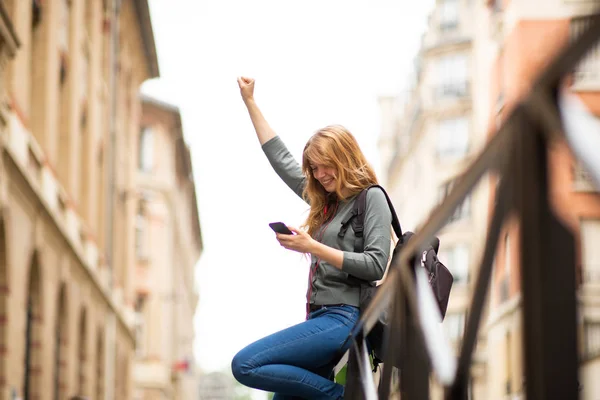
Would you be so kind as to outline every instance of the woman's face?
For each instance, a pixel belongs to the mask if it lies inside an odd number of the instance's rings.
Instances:
[[[311,163],[310,165],[313,176],[323,187],[326,191],[330,193],[336,191],[336,171],[334,167],[330,167],[320,164],[315,164]]]

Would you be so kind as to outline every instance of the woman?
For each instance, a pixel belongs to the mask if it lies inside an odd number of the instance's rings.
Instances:
[[[311,206],[305,226],[307,232],[289,226],[294,235],[276,234],[277,239],[285,249],[311,254],[311,259],[307,296],[307,317],[306,321],[257,341],[240,351],[232,360],[232,371],[238,381],[247,386],[275,393],[275,400],[300,398],[309,399],[343,399],[344,387],[330,379],[342,346],[359,317],[360,282],[381,280],[390,255],[391,215],[384,193],[376,188],[368,191],[364,224],[364,253],[353,253],[355,236],[350,228],[342,238],[338,236],[341,223],[351,212],[353,198],[365,188],[377,183],[376,177],[352,135],[341,126],[329,126],[320,130],[310,138],[304,149],[301,167],[268,124],[254,101],[254,80],[247,78],[237,78],[241,93],[263,150],[275,171],[290,188]]]

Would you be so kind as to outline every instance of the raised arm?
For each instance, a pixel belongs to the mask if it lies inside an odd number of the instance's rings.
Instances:
[[[281,139],[276,134],[267,122],[254,99],[254,80],[246,77],[239,77],[238,82],[243,100],[247,108],[258,138],[263,150],[274,170],[279,176],[296,194],[302,198],[303,191],[306,183],[306,179],[299,164],[291,154]]]
[[[238,77],[238,83],[243,100],[247,108],[261,146],[276,136],[276,134],[266,120],[257,105],[254,99],[254,88],[255,80],[250,78],[242,77]]]

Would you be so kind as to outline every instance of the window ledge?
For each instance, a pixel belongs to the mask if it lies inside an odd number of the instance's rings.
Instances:
[[[145,267],[146,266],[149,264],[149,256],[147,255],[140,255],[136,256],[138,264]]]
[[[600,82],[596,81],[579,81],[581,82],[576,82],[569,88],[574,92],[583,92],[594,91],[592,92],[600,91]]]
[[[600,351],[593,354],[584,354],[581,358],[581,362],[582,364],[591,363],[600,360]]]
[[[595,188],[591,182],[583,181],[579,181],[577,182],[573,182],[572,187],[572,191],[577,192],[581,192],[594,193],[600,191],[596,188]]]
[[[517,294],[512,297],[510,297],[502,303],[498,304],[490,311],[488,319],[486,323],[486,331],[503,319],[511,314],[520,308],[521,302],[521,295]]]

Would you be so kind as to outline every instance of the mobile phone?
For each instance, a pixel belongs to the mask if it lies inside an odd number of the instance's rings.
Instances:
[[[277,233],[284,234],[293,234],[293,232],[289,230],[285,224],[281,222],[272,222],[274,223],[269,223],[269,225],[273,231]]]

